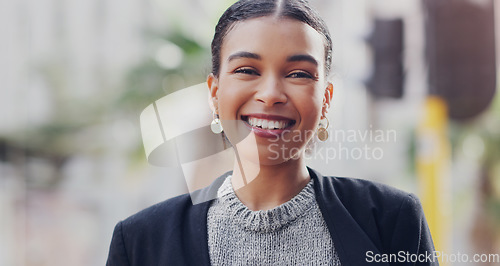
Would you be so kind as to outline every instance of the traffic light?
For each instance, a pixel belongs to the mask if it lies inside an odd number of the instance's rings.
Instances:
[[[428,65],[428,73],[430,94],[440,96],[446,101],[450,118],[458,120],[470,119],[487,109],[493,98],[496,86],[496,65],[494,19],[494,5],[492,0],[477,1],[463,0],[424,0],[426,47],[426,57]]]
[[[368,39],[368,43],[372,47],[373,55],[373,61],[374,65],[371,77],[368,80],[366,85],[374,97],[402,98],[403,94],[404,75],[403,64],[403,52],[404,42],[403,19],[389,19],[391,20],[376,19],[374,22],[374,28],[372,33]]]

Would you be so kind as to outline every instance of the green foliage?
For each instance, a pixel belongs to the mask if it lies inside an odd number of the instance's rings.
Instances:
[[[204,81],[209,71],[210,59],[210,50],[191,39],[187,37],[180,31],[175,31],[165,36],[155,36],[151,32],[149,38],[164,40],[172,43],[181,48],[184,54],[183,61],[177,68],[171,69],[164,69],[157,63],[154,57],[155,49],[138,65],[132,68],[126,78],[124,91],[117,97],[116,105],[120,108],[133,108],[131,109],[143,108],[162,97],[177,90],[199,83]]]

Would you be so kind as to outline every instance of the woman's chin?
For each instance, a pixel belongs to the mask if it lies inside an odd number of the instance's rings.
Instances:
[[[281,147],[277,144],[273,144],[269,145],[262,145],[254,146],[251,148],[238,147],[238,155],[241,161],[263,166],[283,166],[286,164],[301,158],[300,154],[302,154],[302,149],[296,148],[290,148],[285,146],[281,146]]]

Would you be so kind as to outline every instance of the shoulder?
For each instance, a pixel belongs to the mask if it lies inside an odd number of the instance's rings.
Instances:
[[[428,230],[423,210],[420,202],[417,196],[399,189],[379,183],[367,180],[353,178],[333,177],[319,177],[322,179],[323,187],[322,197],[328,199],[329,195],[336,199],[341,208],[346,210],[348,214],[355,222],[370,238],[377,246],[382,247],[381,250],[392,250],[396,244],[401,245],[402,242],[409,241],[412,243],[419,243],[423,233],[428,233]],[[432,243],[429,233],[427,243]],[[402,237],[401,241],[397,241],[398,237]]]
[[[365,256],[367,250],[382,254],[395,254],[400,251],[406,251],[410,254],[422,254],[434,250],[432,240],[420,202],[415,195],[387,185],[363,179],[323,176],[314,170],[309,169],[310,175],[318,181],[315,185],[315,190],[318,203],[334,240],[339,248],[339,256],[347,261],[356,261],[355,265],[366,265]]]
[[[367,180],[355,178],[337,177],[328,176],[330,177],[323,177],[325,183],[330,183],[338,197],[345,205],[355,204],[359,203],[370,207],[387,208],[400,206],[403,202],[408,201],[408,204],[419,204],[419,200],[414,194],[395,188],[391,186]]]
[[[198,240],[206,233],[206,214],[211,202],[215,198],[217,190],[227,174],[216,179],[209,187],[169,199],[142,210],[120,222],[115,226],[108,256],[108,265],[194,265],[194,261],[203,261],[207,259],[203,254],[209,254],[203,250],[205,246]],[[186,250],[186,246],[191,247]]]
[[[310,175],[319,182],[315,182],[315,188],[317,195],[317,199],[329,210],[339,209],[331,205],[338,205],[342,209],[347,210],[350,215],[357,220],[375,219],[380,220],[387,217],[392,218],[397,218],[401,210],[406,210],[413,211],[422,216],[423,213],[419,199],[414,194],[380,183],[363,179],[346,177],[324,176],[313,169],[308,168]]]
[[[203,213],[212,200],[216,198],[216,194],[218,189],[224,180],[231,172],[228,172],[218,178],[211,184],[209,186],[193,192],[180,195],[181,196],[174,197],[149,207],[133,215],[122,221],[123,226],[129,226],[145,224],[150,225],[155,222],[166,223],[181,223],[186,215],[192,215],[203,214]]]
[[[174,243],[178,242],[182,237],[179,232],[179,224],[183,224],[181,218],[191,202],[189,195],[185,194],[159,203],[145,209],[127,218],[120,222],[115,226],[108,256],[107,265],[146,265],[153,264],[152,259],[160,259],[165,260],[167,255],[171,258],[178,258],[173,255],[177,252]],[[167,236],[171,241],[166,241]]]
[[[334,177],[324,177],[326,183],[331,183],[336,195],[342,204],[355,219],[359,221],[369,221],[375,223],[379,228],[385,226],[393,224],[398,221],[412,217],[418,221],[423,219],[424,213],[420,202],[417,196],[411,193],[383,184],[367,180],[354,178]]]

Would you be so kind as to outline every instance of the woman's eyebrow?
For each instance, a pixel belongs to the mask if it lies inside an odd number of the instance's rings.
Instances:
[[[293,55],[288,57],[287,60],[288,62],[292,62],[305,61],[309,62],[315,65],[316,66],[318,66],[318,62],[313,56],[305,54],[300,54],[296,55]]]
[[[252,59],[261,60],[261,59],[260,55],[254,53],[242,51],[241,52],[237,52],[229,56],[228,59],[229,62],[236,59],[243,58],[248,58]]]

